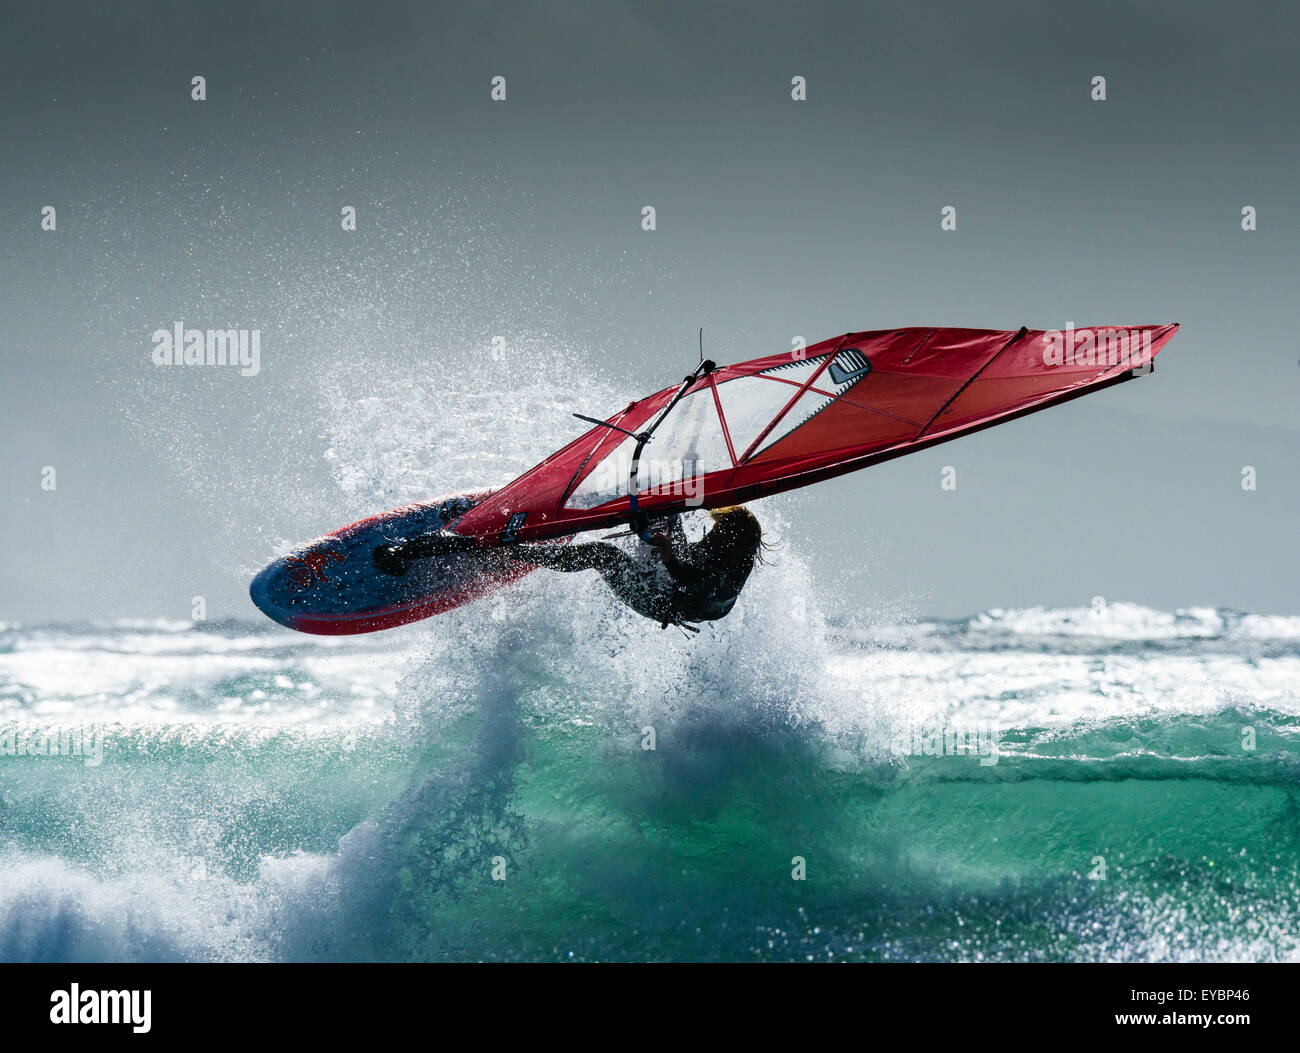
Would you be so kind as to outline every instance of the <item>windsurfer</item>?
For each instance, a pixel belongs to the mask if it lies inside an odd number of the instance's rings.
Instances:
[[[633,556],[607,541],[566,545],[527,543],[482,553],[484,559],[526,563],[562,572],[596,570],[621,602],[663,626],[721,619],[731,611],[756,562],[761,561],[762,529],[756,517],[744,506],[728,506],[708,511],[714,525],[700,541],[689,542],[676,516],[666,531],[653,534],[653,545],[641,545]],[[402,576],[414,560],[456,551],[475,551],[476,541],[444,531],[378,547],[374,552],[374,566],[388,574]]]
[[[636,556],[604,541],[571,545],[524,544],[509,550],[512,558],[564,573],[595,569],[620,601],[641,615],[666,625],[721,619],[731,611],[755,564],[761,559],[762,529],[756,517],[741,505],[709,510],[714,525],[700,541],[689,543],[677,517],[667,532],[655,533],[653,546],[642,546]]]

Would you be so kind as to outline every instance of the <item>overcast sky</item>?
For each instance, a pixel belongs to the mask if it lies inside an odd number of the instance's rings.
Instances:
[[[786,541],[807,554],[827,608],[897,604],[915,614],[961,615],[991,607],[1084,605],[1096,594],[1165,609],[1206,604],[1296,614],[1300,349],[1293,335],[1300,219],[1300,75],[1294,7],[1183,3],[966,3],[110,4],[8,3],[0,43],[0,355],[4,403],[2,620],[189,616],[192,595],[206,596],[209,616],[253,617],[246,580],[282,541],[303,539],[431,490],[498,482],[582,430],[568,410],[602,413],[670,383],[693,364],[698,325],[711,358],[734,362],[854,330],[916,325],[990,327],[1182,322],[1152,377],[755,508],[787,521]],[[154,367],[149,334],[178,320],[203,328],[260,328],[262,372]],[[940,231],[942,206],[958,208],[958,230]],[[956,493],[939,488],[944,465],[958,468]],[[487,354],[495,334],[512,349],[502,363]],[[807,101],[791,100],[791,77],[807,77]],[[506,101],[490,100],[491,77],[506,77]],[[340,229],[345,205],[358,208],[358,230]],[[657,230],[640,229],[642,206],[657,209]],[[206,77],[207,101],[191,100],[193,76]],[[1242,231],[1242,207],[1256,208],[1258,230]],[[1094,76],[1106,77],[1106,101],[1089,97]],[[57,230],[40,229],[45,205],[56,207]],[[1245,465],[1256,468],[1257,490],[1241,489]]]

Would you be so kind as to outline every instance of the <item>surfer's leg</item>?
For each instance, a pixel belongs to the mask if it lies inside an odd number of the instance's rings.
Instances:
[[[626,556],[614,546],[601,542],[594,542],[572,545],[547,545],[541,544],[521,545],[511,551],[514,559],[542,567],[563,572],[573,572],[594,569],[605,575],[605,569],[617,566],[620,561],[630,562]]]
[[[373,550],[372,559],[374,566],[385,574],[400,576],[405,574],[412,561],[438,556],[447,556],[477,551],[479,547],[477,539],[472,536],[460,535],[443,530],[379,545]]]
[[[514,549],[514,558],[550,569],[568,572],[595,569],[619,600],[638,613],[657,621],[673,620],[670,594],[664,593],[653,572],[615,546],[601,542],[573,545],[521,545]]]
[[[602,545],[608,552],[600,553],[596,560],[596,568],[609,588],[620,601],[641,615],[656,621],[672,621],[672,591],[669,576],[656,572],[653,562],[633,558],[614,546]]]

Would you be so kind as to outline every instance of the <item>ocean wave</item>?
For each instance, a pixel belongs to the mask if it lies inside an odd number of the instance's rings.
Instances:
[[[962,620],[905,620],[890,611],[852,623],[827,622],[805,563],[792,551],[757,571],[731,616],[688,639],[622,609],[595,576],[538,573],[484,600],[396,632],[340,640],[300,636],[263,623],[148,621],[0,628],[0,957],[9,960],[756,960],[1047,960],[1284,959],[1296,957],[1297,835],[1295,825],[1300,619],[1204,607],[1164,613],[1121,601],[1074,609],[991,610]],[[447,401],[428,391],[384,396],[382,374],[343,360],[321,382],[338,416],[325,423],[341,504],[355,513],[513,474],[564,441],[572,402],[594,413],[609,401],[598,387],[571,390],[572,371],[520,340],[509,379],[524,385],[530,427],[502,415],[483,391],[461,392],[455,419],[426,416]],[[767,530],[782,532],[784,504],[776,498],[756,508]],[[103,734],[102,754],[85,755],[86,734]],[[434,437],[432,460],[408,454]],[[483,448],[511,451],[485,465]]]

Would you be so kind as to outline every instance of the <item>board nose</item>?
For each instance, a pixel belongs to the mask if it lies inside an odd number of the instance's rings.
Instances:
[[[280,624],[292,627],[291,613],[275,598],[283,592],[283,583],[280,578],[284,571],[278,559],[264,568],[251,580],[249,587],[250,599],[260,612]]]

